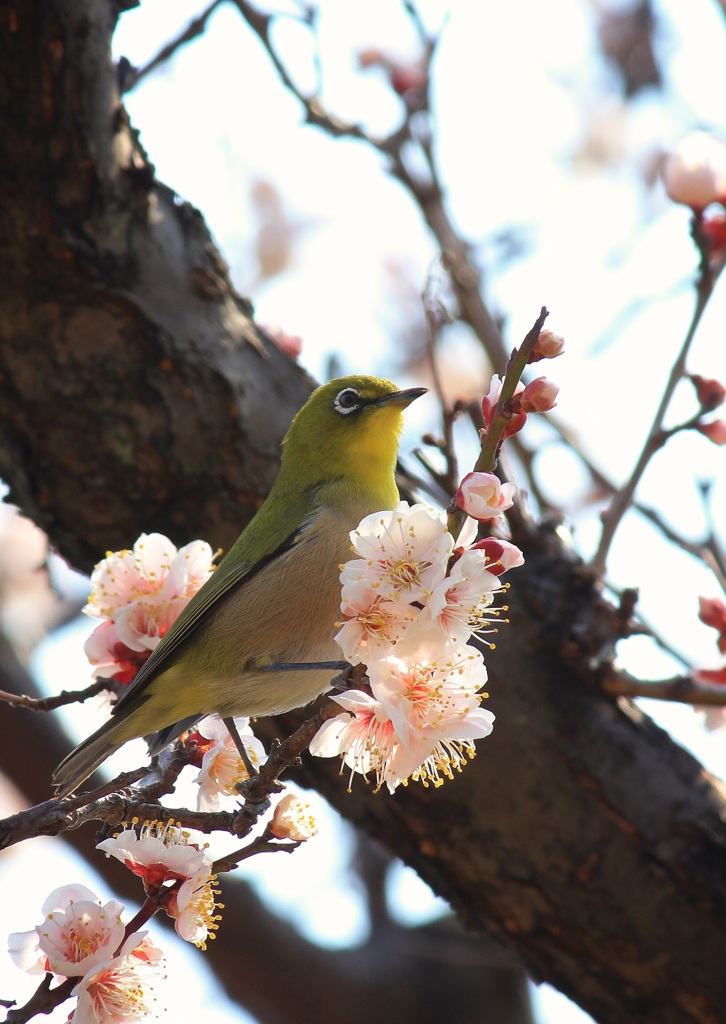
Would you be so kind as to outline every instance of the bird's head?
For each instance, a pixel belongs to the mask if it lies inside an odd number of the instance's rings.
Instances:
[[[283,463],[293,464],[319,480],[356,479],[364,485],[386,474],[389,479],[394,471],[405,407],[426,392],[426,388],[399,389],[389,380],[366,376],[349,376],[332,380],[316,389],[294,419],[283,443]]]

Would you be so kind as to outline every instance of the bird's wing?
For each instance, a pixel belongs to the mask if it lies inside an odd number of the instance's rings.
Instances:
[[[254,560],[229,561],[225,559],[184,609],[143,665],[132,682],[112,709],[113,714],[141,696],[141,692],[169,658],[192,634],[214,606],[234,589],[248,581],[262,569],[296,545],[305,534],[311,519],[307,519],[273,547]]]

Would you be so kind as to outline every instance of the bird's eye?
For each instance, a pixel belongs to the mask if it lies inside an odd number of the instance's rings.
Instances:
[[[336,411],[342,415],[346,415],[354,411],[360,407],[361,402],[360,393],[356,390],[352,388],[346,388],[338,393],[334,400],[334,407]]]

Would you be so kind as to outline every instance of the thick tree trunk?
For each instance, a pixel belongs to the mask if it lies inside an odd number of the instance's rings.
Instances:
[[[157,184],[119,105],[107,49],[115,13],[101,0],[17,1],[0,6],[0,74],[2,245],[0,332],[0,472],[13,487],[13,497],[75,564],[87,568],[104,549],[128,544],[140,530],[162,529],[181,541],[199,535],[227,545],[259,502],[274,475],[278,440],[310,385],[300,370],[255,335],[246,305],[235,294],[198,214]],[[390,798],[360,784],[348,795],[334,765],[308,762],[304,775],[355,821],[410,863],[476,930],[489,931],[515,949],[534,974],[561,988],[604,1024],[717,1024],[724,1016],[726,977],[722,968],[726,906],[726,834],[722,788],[632,705],[601,695],[596,673],[624,626],[602,602],[594,585],[553,534],[542,528],[521,537],[529,560],[512,581],[510,622],[489,659],[497,727],[459,779],[439,791],[412,786]]]
[[[48,532],[53,543],[77,566],[89,568],[102,550],[126,546],[137,533],[137,523],[186,541],[206,530],[206,538],[227,547],[260,504],[275,475],[281,437],[312,385],[301,369],[255,332],[249,305],[238,297],[199,213],[158,183],[121,106],[108,46],[117,15],[110,0],[13,3],[0,6],[0,120],[4,152],[0,165],[0,476],[12,485],[12,499]]]

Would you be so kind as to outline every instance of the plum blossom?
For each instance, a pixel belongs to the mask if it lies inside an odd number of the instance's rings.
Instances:
[[[215,923],[221,918],[214,915],[218,890],[214,889],[217,879],[206,851],[190,841],[189,833],[183,831],[172,821],[165,823],[154,821],[143,825],[137,833],[136,827],[123,829],[115,838],[102,841],[97,848],[120,860],[134,873],[142,878],[147,895],[156,897],[160,904],[175,921],[176,928],[181,937],[205,949],[205,939],[219,926]]]
[[[344,765],[350,769],[350,779],[356,773],[366,776],[374,772],[378,790],[385,781],[392,792],[401,780],[396,777],[390,766],[398,742],[390,715],[379,701],[365,691],[351,690],[344,694],[335,694],[330,697],[344,708],[343,713],[325,722],[309,744],[310,753],[314,756],[327,757],[340,756]]]
[[[335,625],[340,627],[335,637],[347,660],[352,664],[358,664],[365,660],[369,661],[372,656],[381,656],[390,652],[397,641],[403,637],[417,615],[411,605],[400,600],[386,597],[364,579],[354,583],[348,583],[340,606],[344,619]]]
[[[97,676],[109,676],[128,682],[212,572],[214,555],[207,542],[196,540],[177,550],[171,541],[161,534],[141,534],[132,550],[110,552],[95,568],[91,578],[92,591],[84,610],[87,615],[105,620],[87,640],[84,648]]]
[[[314,756],[339,756],[352,775],[374,776],[377,790],[386,785],[391,792],[409,779],[439,786],[475,755],[473,741],[491,733],[494,715],[480,707],[487,676],[482,654],[465,642],[488,627],[502,609],[494,607],[494,597],[504,589],[498,576],[523,561],[521,551],[510,542],[492,537],[476,542],[479,523],[468,516],[455,544],[444,524],[444,517],[420,505],[409,506],[403,501],[393,512],[368,515],[351,535],[357,557],[341,567],[341,607],[345,619],[336,638],[351,664],[365,663],[370,690],[349,690],[331,697],[342,707],[342,713],[324,723],[309,746]],[[503,506],[511,504],[511,485],[502,485],[493,474],[473,473],[462,482],[465,494],[473,483],[471,503],[479,518],[493,518]]]
[[[501,591],[502,587],[497,575],[487,569],[487,555],[485,550],[470,549],[464,552],[451,569],[450,573],[435,589],[421,617],[422,623],[438,626],[445,635],[466,644],[473,632],[480,632],[486,629],[498,614],[498,609],[490,610],[495,594]]]
[[[456,504],[472,518],[482,521],[490,520],[500,515],[514,504],[515,487],[509,482],[502,483],[494,473],[472,472],[464,477],[460,484],[455,497]]]
[[[403,500],[393,511],[376,513],[365,517],[350,535],[353,549],[360,557],[347,562],[342,570],[343,598],[355,592],[354,585],[363,580],[374,589],[379,589],[381,594],[410,602],[426,598],[433,588],[445,575],[447,562],[453,547],[453,540],[440,516],[423,504],[410,505]]]
[[[124,939],[125,929],[120,919],[124,906],[113,899],[103,905],[91,890],[80,884],[59,887],[51,892],[40,908],[45,917],[42,923],[30,931],[13,933],[9,937],[9,953],[17,967],[31,974],[50,972],[65,977],[83,975],[98,964],[114,955]]]
[[[290,840],[296,842],[303,842],[315,836],[318,830],[317,824],[310,810],[310,805],[293,793],[288,793],[279,800],[275,807],[272,821],[268,827],[270,834],[280,840]]]
[[[143,880],[144,888],[148,895],[156,895],[169,883],[194,877],[204,865],[209,863],[205,850],[190,841],[189,833],[183,831],[171,821],[165,823],[154,821],[144,824],[137,832],[136,821],[131,828],[125,828],[115,836],[99,843],[96,848],[118,859]]]
[[[77,1007],[68,1024],[131,1024],[151,1014],[157,1009],[153,983],[163,976],[162,951],[145,938],[133,948],[103,962],[85,975],[72,992],[78,997]]]
[[[163,904],[168,914],[175,920],[175,928],[180,937],[186,941],[192,942],[204,951],[208,939],[214,939],[222,915],[215,914],[215,910],[224,906],[216,902],[216,896],[220,895],[220,890],[214,888],[218,877],[212,873],[211,865],[207,863],[201,866],[197,873],[182,883],[178,890],[173,890]]]
[[[354,690],[333,697],[344,709],[345,713],[325,723],[309,747],[316,756],[340,756],[352,774],[374,775],[378,789],[385,783],[391,793],[409,778],[439,786],[474,755],[473,739],[486,736],[491,732],[494,715],[480,707],[480,689],[487,678],[480,653],[471,648],[445,650],[441,661],[404,659],[393,656],[373,662],[369,669],[372,694]]]
[[[202,742],[203,756],[199,774],[194,781],[200,787],[197,797],[197,810],[202,811],[218,811],[222,805],[239,799],[237,784],[249,778],[248,771],[226,726],[217,716],[209,716],[198,723],[196,730]],[[252,765],[258,767],[267,759],[263,744],[253,735],[247,718],[237,718],[235,723]]]
[[[713,202],[724,202],[726,198],[726,145],[707,132],[697,131],[686,135],[667,156],[662,167],[662,176],[667,194],[672,201],[691,207],[694,211],[701,212]]]

